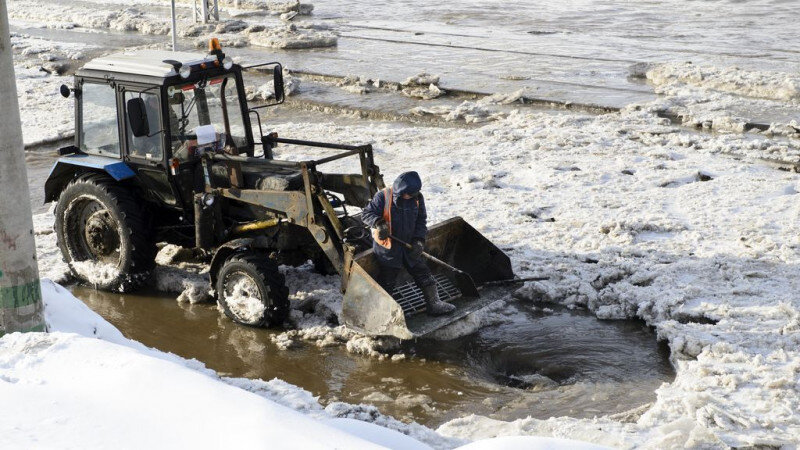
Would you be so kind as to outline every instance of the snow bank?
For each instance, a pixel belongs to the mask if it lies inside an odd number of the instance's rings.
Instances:
[[[335,34],[324,30],[320,31],[316,25],[303,23],[299,24],[295,23],[291,23],[280,26],[268,28],[263,31],[250,33],[248,37],[251,44],[256,46],[280,49],[298,49],[324,47],[332,47],[337,45],[338,38]]]
[[[95,337],[113,343],[124,345],[130,345],[131,341],[124,337],[121,332],[93,311],[83,303],[76,299],[65,288],[47,278],[41,281],[42,296],[45,308],[45,319],[48,330],[76,334],[87,337]]]
[[[439,87],[439,76],[431,75],[425,72],[422,72],[417,75],[408,78],[401,83],[401,94],[410,97],[426,100],[434,99],[447,93]]]
[[[658,65],[645,72],[647,79],[657,87],[673,84],[677,82],[694,86],[750,97],[784,101],[800,101],[800,75],[781,72],[772,72],[745,70],[734,66],[721,68],[708,65],[696,65],[689,62],[672,62]]]
[[[463,120],[466,124],[482,123],[500,119],[506,116],[506,114],[498,112],[479,102],[465,101],[454,107],[439,105],[441,106],[427,107],[421,106],[410,109],[410,113],[417,116],[433,115],[438,116],[449,122],[454,122]]]
[[[250,85],[245,86],[245,93],[248,101],[265,101],[274,98],[275,93],[274,86],[274,79],[257,87]],[[292,75],[290,71],[286,68],[283,69],[284,85],[284,94],[287,96],[291,96],[297,94],[300,88],[301,79]]]
[[[800,79],[797,75],[779,72],[746,71],[736,67],[697,66],[690,63],[667,63],[646,66],[646,77],[654,86],[655,92],[662,96],[647,105],[636,105],[654,111],[662,111],[680,119],[683,124],[718,131],[740,133],[748,131],[753,122],[771,125],[767,134],[794,136],[800,135],[800,127],[794,118],[797,105],[800,100]]]
[[[54,332],[7,335],[0,340],[0,392],[7,406],[0,414],[3,439],[7,447],[24,448],[33,444],[46,447],[66,445],[84,448],[122,447],[129,448],[175,448],[189,446],[194,448],[261,447],[267,442],[282,448],[375,448],[369,442],[252,394],[182,365],[153,357],[128,347],[68,333]],[[210,411],[213,425],[197,416],[197,411]]]
[[[192,361],[144,347],[135,341],[130,341],[63,288],[48,280],[43,280],[42,289],[49,333],[9,334],[0,339],[0,389],[9,407],[0,412],[3,441],[10,447],[66,445],[87,448],[122,446],[126,448],[154,448],[191,446],[201,448],[236,446],[262,446],[265,441],[287,448],[373,448],[370,443],[254,394],[219,381],[215,373]],[[214,411],[214,427],[188,411]],[[42,421],[41,411],[47,411],[48,421]]]
[[[102,4],[90,9],[76,8],[70,4],[62,4],[32,0],[24,2],[11,2],[8,6],[9,19],[13,21],[32,23],[57,24],[65,28],[98,28],[124,32],[136,31],[143,34],[166,35],[170,33],[171,24],[168,18],[145,12],[146,7],[130,7],[121,9],[117,6],[113,6],[112,9],[105,9]]]
[[[463,120],[466,124],[482,123],[501,119],[507,117],[507,113],[499,111],[491,105],[507,105],[520,101],[524,96],[525,90],[521,89],[511,93],[497,93],[483,97],[476,101],[464,101],[460,104],[455,106],[448,106],[442,105],[430,107],[421,106],[410,109],[410,113],[417,116],[433,115],[438,116],[446,121],[454,122]],[[445,92],[439,90],[437,86],[431,84],[429,90],[436,95],[432,97],[423,95],[411,95],[426,99],[437,97]],[[406,90],[410,88],[405,88],[402,93],[409,95]],[[421,74],[416,77],[427,75]]]
[[[281,15],[289,13],[295,13],[301,15],[310,15],[314,8],[313,4],[307,3],[301,3],[296,0],[283,1],[263,0],[223,0],[219,3],[223,5],[234,6],[244,9],[253,9],[267,12],[273,15]]]

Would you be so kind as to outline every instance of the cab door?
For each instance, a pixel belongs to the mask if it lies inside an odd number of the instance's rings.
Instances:
[[[76,136],[76,144],[83,153],[117,159],[121,157],[119,114],[117,108],[117,92],[114,85],[106,80],[80,79],[79,84],[80,88],[76,103],[76,113],[78,120],[78,132]]]
[[[147,189],[149,195],[159,202],[171,207],[180,207],[168,175],[168,170],[165,151],[166,135],[163,125],[162,104],[161,93],[158,87],[149,87],[123,86],[120,91],[124,122],[123,157],[137,173],[140,181]],[[140,98],[144,101],[149,131],[148,135],[139,137],[133,136],[127,109],[128,101],[135,98]]]

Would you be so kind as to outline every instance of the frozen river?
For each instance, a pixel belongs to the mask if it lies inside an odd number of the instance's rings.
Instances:
[[[654,98],[653,89],[641,79],[642,65],[676,61],[772,71],[796,72],[800,66],[800,52],[794,44],[800,41],[800,32],[792,21],[800,15],[800,4],[793,1],[748,2],[742,1],[659,1],[637,2],[562,1],[526,2],[475,1],[455,2],[367,2],[341,0],[316,3],[313,15],[302,19],[325,25],[339,35],[338,47],[287,51],[253,47],[228,50],[248,60],[278,59],[293,70],[342,76],[353,75],[398,82],[423,70],[442,76],[442,87],[483,93],[512,92],[524,88],[527,96],[551,101],[617,107]],[[44,11],[32,12],[18,1],[11,1],[12,27],[20,32],[64,42],[83,42],[109,49],[123,46],[126,41],[120,34],[101,29],[87,36],[84,28],[44,27],[37,21],[51,17]],[[95,16],[118,11],[121,3],[109,0],[70,2],[34,0],[35,5],[55,4],[69,16],[91,7]],[[167,22],[169,9],[159,4],[137,1],[132,6],[154,24]],[[271,25],[280,23],[275,17],[248,10],[234,10],[222,16]],[[129,34],[128,45],[142,45],[169,41],[169,36]],[[181,38],[181,48],[193,47],[193,39]],[[191,17],[191,11],[179,3],[180,16]]]

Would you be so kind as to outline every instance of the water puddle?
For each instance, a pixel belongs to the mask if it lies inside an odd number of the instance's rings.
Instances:
[[[281,352],[269,339],[279,331],[239,326],[222,316],[213,304],[178,304],[172,296],[157,293],[115,294],[74,285],[72,292],[127,336],[151,346],[189,358],[196,358],[223,375],[266,379],[279,378],[304,388],[319,396],[322,404],[337,400],[378,405],[381,411],[401,419],[412,419],[431,426],[472,413],[508,420],[530,416],[540,418],[559,416],[590,417],[624,411],[655,400],[654,389],[674,378],[666,347],[657,343],[653,332],[641,323],[633,321],[600,321],[585,312],[516,305],[507,322],[482,328],[473,334],[450,341],[421,340],[405,343],[401,351],[410,356],[400,361],[380,361],[350,354],[338,347],[318,348],[310,344]]]

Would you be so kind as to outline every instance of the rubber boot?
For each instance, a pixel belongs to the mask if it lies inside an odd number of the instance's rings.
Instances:
[[[436,316],[450,313],[456,309],[455,305],[445,302],[440,300],[435,284],[424,286],[423,289],[423,293],[426,304],[426,311],[428,315]]]

